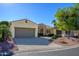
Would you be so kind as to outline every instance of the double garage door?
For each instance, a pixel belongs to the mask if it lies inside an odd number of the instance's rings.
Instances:
[[[33,28],[15,28],[15,37],[18,38],[24,38],[31,37],[35,37],[35,29]]]

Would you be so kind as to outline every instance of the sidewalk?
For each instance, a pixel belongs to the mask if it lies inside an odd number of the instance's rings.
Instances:
[[[63,47],[63,46],[55,44],[54,42],[53,45],[17,45],[19,49],[19,51],[15,51],[16,54],[16,52],[20,52],[27,51],[25,52],[36,51],[43,50],[54,49]]]

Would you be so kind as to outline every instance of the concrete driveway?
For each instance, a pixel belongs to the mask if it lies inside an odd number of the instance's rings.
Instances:
[[[49,43],[47,38],[16,38],[15,41],[17,45],[48,45],[48,43]]]
[[[56,44],[54,44],[50,46],[49,43],[48,39],[50,39],[45,37],[46,38],[41,37],[43,38],[16,38],[15,40],[17,45],[19,49],[20,50],[15,52],[15,53],[20,52],[20,53],[24,51],[29,51],[27,52],[34,51],[42,50],[54,48],[58,48],[62,47]]]
[[[17,52],[28,51],[37,50],[46,48],[47,47],[49,43],[47,38],[15,38],[15,41],[19,49],[19,51]]]

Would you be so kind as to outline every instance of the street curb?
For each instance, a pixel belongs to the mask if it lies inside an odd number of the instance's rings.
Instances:
[[[52,50],[47,50],[34,52],[35,53],[47,52],[52,51],[60,51],[70,49],[74,48],[78,48],[79,46],[70,46],[72,47],[66,46],[68,47],[58,48],[53,50],[51,49]],[[33,52],[32,51],[32,53],[33,53]]]

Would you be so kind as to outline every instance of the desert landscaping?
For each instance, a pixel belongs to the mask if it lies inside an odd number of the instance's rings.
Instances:
[[[79,44],[79,39],[74,38],[70,37],[71,38],[64,37],[60,37],[62,38],[57,38],[56,40],[52,41],[57,44],[66,46],[70,46],[74,45]]]

